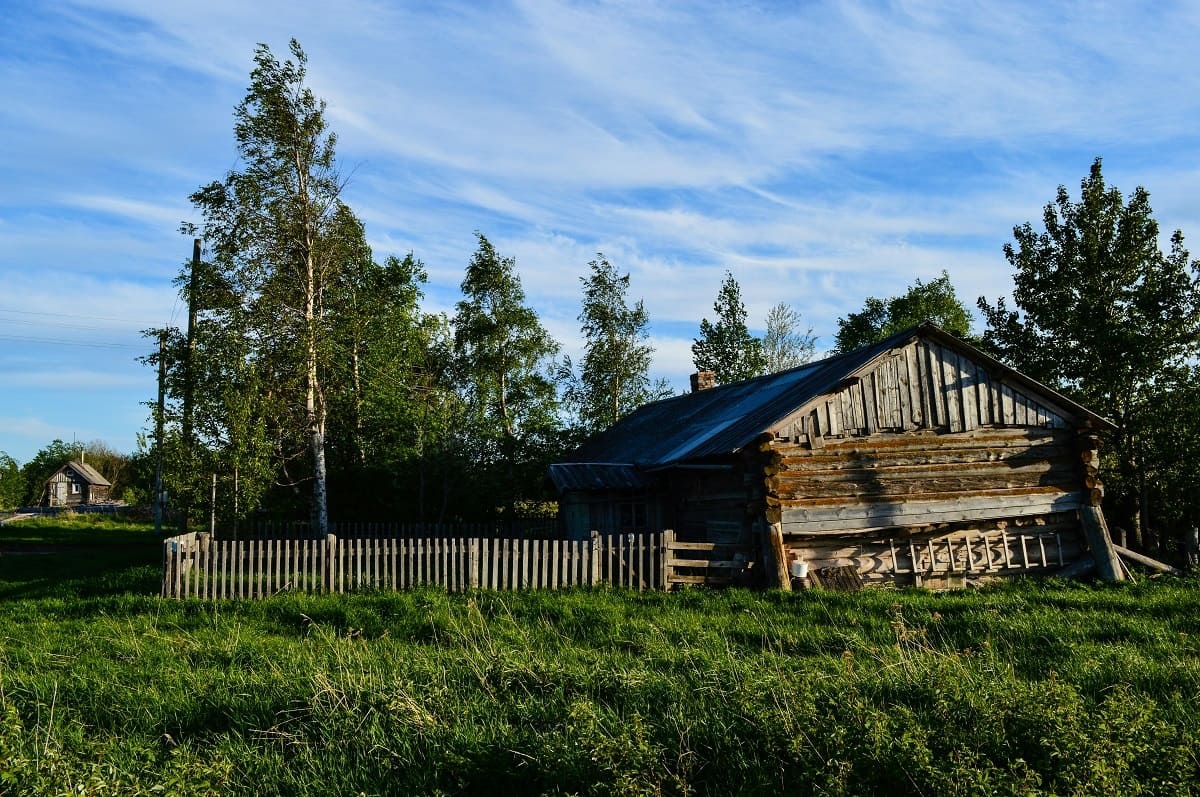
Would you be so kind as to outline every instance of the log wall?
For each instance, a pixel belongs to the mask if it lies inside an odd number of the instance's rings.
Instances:
[[[881,435],[830,442],[818,450],[787,442],[772,442],[766,498],[769,519],[781,523],[784,535],[821,535],[1027,516],[1078,509],[1086,501],[1080,460],[1074,433],[1067,430],[994,429],[954,434]]]

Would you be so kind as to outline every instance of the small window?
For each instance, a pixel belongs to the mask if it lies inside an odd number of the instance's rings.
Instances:
[[[72,495],[76,495],[80,493],[81,487],[78,482],[71,482],[70,491]]]

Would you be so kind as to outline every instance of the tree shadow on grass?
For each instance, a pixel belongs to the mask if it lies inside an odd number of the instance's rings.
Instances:
[[[0,552],[0,601],[52,599],[91,598],[129,594],[156,595],[161,587],[161,549],[158,544],[131,546],[115,550],[100,550],[48,549],[44,552],[32,553]]]

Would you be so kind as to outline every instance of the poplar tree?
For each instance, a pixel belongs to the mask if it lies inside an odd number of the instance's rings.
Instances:
[[[630,308],[627,298],[630,281],[629,274],[622,275],[601,253],[589,263],[590,275],[580,278],[584,288],[582,308],[578,317],[585,340],[585,352],[580,372],[568,392],[568,397],[575,406],[582,432],[591,433],[605,429],[642,404],[670,395],[669,387],[661,380],[653,382],[648,375],[654,348],[647,343],[649,317],[640,299]]]
[[[741,297],[740,287],[731,272],[727,271],[713,306],[717,319],[715,323],[702,319],[700,326],[701,337],[694,340],[692,348],[694,364],[699,371],[713,371],[719,385],[763,375],[766,371],[767,363],[761,341],[750,334],[746,324],[747,312]]]
[[[1152,483],[1175,463],[1156,459],[1154,451],[1167,451],[1155,438],[1181,434],[1181,427],[1194,425],[1200,418],[1184,415],[1198,403],[1183,396],[1189,380],[1181,377],[1200,354],[1200,263],[1191,259],[1180,231],[1172,233],[1167,251],[1162,250],[1147,191],[1139,186],[1126,201],[1117,187],[1106,186],[1099,157],[1081,183],[1080,201],[1073,201],[1065,187],[1059,186],[1055,201],[1044,206],[1042,232],[1028,222],[1013,228],[1015,242],[1004,246],[1005,257],[1014,269],[1013,310],[1001,298],[991,305],[981,297],[978,304],[988,323],[984,340],[1017,368],[1058,388],[1113,421],[1119,427],[1109,440],[1107,458],[1116,465],[1116,479],[1109,479],[1119,519],[1132,524],[1136,538],[1146,526]],[[1175,412],[1162,413],[1163,406],[1173,407]]]
[[[525,294],[515,270],[515,258],[501,256],[483,234],[477,232],[478,246],[468,265],[461,286],[463,297],[457,304],[453,322],[455,359],[469,418],[471,447],[478,469],[500,471],[493,501],[504,504],[511,515],[518,501],[532,491],[531,482],[539,479],[544,459],[553,448],[559,427],[555,358],[560,348],[542,326],[535,311],[525,304]]]
[[[884,300],[873,297],[866,298],[862,309],[837,320],[838,328],[835,338],[835,352],[843,353],[874,343],[900,331],[928,320],[945,330],[960,337],[969,338],[971,319],[968,311],[958,298],[947,272],[943,271],[939,277],[927,282],[918,279],[903,294]]]

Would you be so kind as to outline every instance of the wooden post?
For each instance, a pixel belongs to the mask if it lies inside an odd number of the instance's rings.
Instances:
[[[1099,436],[1089,430],[1083,430],[1080,440],[1081,458],[1083,465],[1084,484],[1087,502],[1080,510],[1080,519],[1100,577],[1108,581],[1124,581],[1124,570],[1115,550],[1109,530],[1100,505],[1103,495],[1103,485],[1099,477],[1099,462],[1098,451],[1100,444]]]
[[[776,588],[786,591],[791,591],[791,582],[786,551],[783,540],[782,527],[780,523],[772,523],[767,525],[767,533],[764,548],[764,565],[766,573],[768,588]]]
[[[1186,534],[1186,562],[1189,568],[1195,568],[1200,562],[1200,528],[1192,527]]]
[[[166,363],[166,330],[160,330],[159,335],[159,361],[157,404],[155,426],[155,478],[153,511],[155,534],[160,536],[163,532],[162,526],[164,505],[163,476],[163,446],[165,398]]]
[[[1178,575],[1182,572],[1174,567],[1153,559],[1144,555],[1120,546],[1114,546],[1114,550],[1118,555],[1127,559],[1165,573]]]
[[[335,592],[335,581],[336,559],[337,538],[333,533],[326,534],[324,550],[324,582],[322,586],[325,593],[330,593]]]
[[[468,540],[469,551],[468,552],[468,580],[467,585],[469,589],[474,590],[479,589],[479,539],[473,537]]]
[[[162,548],[163,552],[163,573],[161,595],[163,597],[178,597],[170,592],[169,587],[173,579],[173,565],[171,553],[171,542],[164,539]]]
[[[189,277],[188,300],[188,324],[183,369],[182,441],[184,450],[184,473],[191,472],[194,460],[193,427],[195,331],[197,320],[197,302],[199,289],[198,272],[201,261],[201,239],[195,238],[193,242],[193,251]],[[179,507],[180,533],[186,533],[191,506],[185,504]],[[194,493],[189,501],[195,498]]]
[[[1112,542],[1102,510],[1098,505],[1087,504],[1080,509],[1080,516],[1087,539],[1097,566],[1097,571],[1101,578],[1108,581],[1124,581],[1124,574]]]
[[[664,591],[670,591],[670,575],[671,571],[669,563],[675,535],[672,529],[666,529],[661,533],[659,541],[659,587]]]
[[[597,529],[590,532],[590,565],[589,586],[597,586],[600,582],[601,569],[600,552],[600,535]]]

